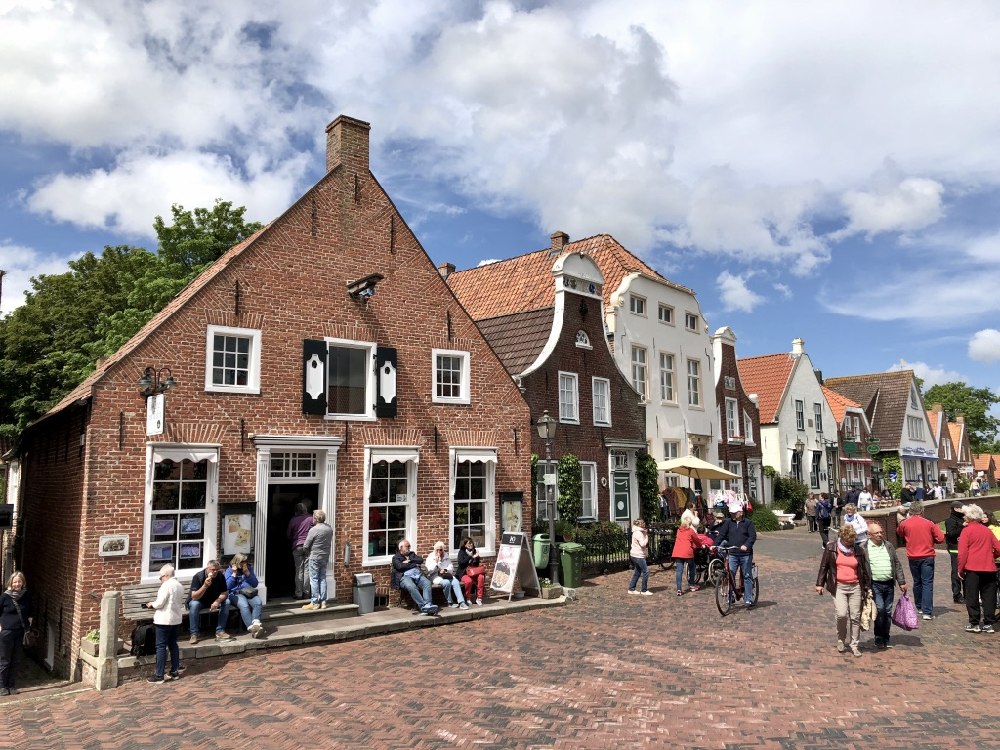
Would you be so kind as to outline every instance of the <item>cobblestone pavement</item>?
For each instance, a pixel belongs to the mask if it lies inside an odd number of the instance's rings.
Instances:
[[[7,720],[0,746],[31,748],[329,748],[578,748],[647,747],[836,749],[1000,747],[1000,707],[995,678],[1000,635],[966,635],[964,610],[950,603],[947,556],[939,555],[937,568],[938,618],[911,634],[894,632],[895,649],[883,653],[866,649],[861,659],[836,653],[832,599],[813,590],[820,546],[818,536],[799,530],[763,536],[757,547],[763,591],[758,608],[719,617],[711,590],[676,597],[673,572],[654,571],[651,581],[654,597],[627,596],[625,571],[589,581],[571,606],[344,643],[260,654],[201,669],[195,664],[181,680],[163,685],[132,683],[113,691],[25,697],[1,705]]]

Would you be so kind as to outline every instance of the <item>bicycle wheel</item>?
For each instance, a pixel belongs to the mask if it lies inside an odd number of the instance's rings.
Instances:
[[[708,583],[713,586],[717,585],[719,580],[724,574],[724,570],[722,560],[715,558],[709,562],[707,574]]]
[[[760,589],[758,573],[758,569],[756,563],[752,563],[751,578],[753,588],[752,602],[755,606],[758,602]]]
[[[662,570],[672,570],[675,566],[675,561],[669,554],[668,550],[666,548],[660,553],[658,562]]]
[[[719,578],[715,588],[715,599],[718,610],[722,616],[727,615],[732,607],[733,601],[733,594],[730,576],[723,572]]]

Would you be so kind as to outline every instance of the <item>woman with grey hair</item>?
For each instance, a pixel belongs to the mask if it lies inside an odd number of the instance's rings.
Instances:
[[[25,635],[32,625],[31,608],[31,599],[27,589],[25,576],[20,572],[15,572],[10,578],[7,588],[0,596],[0,697],[18,693],[15,685],[16,667],[19,660]]]
[[[972,633],[993,633],[996,612],[997,594],[997,567],[995,561],[1000,555],[1000,541],[986,525],[986,515],[982,508],[974,503],[961,508],[966,522],[958,543],[958,575],[964,582],[965,599],[969,620],[965,630]]]
[[[185,593],[184,587],[174,576],[174,567],[168,563],[159,570],[160,586],[155,600],[145,606],[154,610],[153,620],[156,630],[156,664],[154,673],[148,680],[151,684],[179,678],[181,672],[178,639],[180,627],[183,620]],[[172,669],[165,676],[166,656],[169,649]]]

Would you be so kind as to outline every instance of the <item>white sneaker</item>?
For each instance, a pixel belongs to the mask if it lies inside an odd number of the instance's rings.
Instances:
[[[259,620],[254,620],[250,627],[249,631],[252,638],[259,638],[263,630],[263,626]]]
[[[465,602],[464,602],[458,607],[463,610],[467,610],[469,609],[469,605]]]
[[[648,590],[639,592],[641,596],[651,596],[653,595],[651,591]]]
[[[458,603],[454,603],[449,604],[449,607],[452,608],[459,608],[460,605]]]
[[[633,589],[629,589],[628,592],[628,594],[634,595],[638,595],[640,592],[637,590]]]
[[[483,601],[481,598],[477,598],[476,600],[476,604],[477,606],[481,606],[483,605]]]
[[[927,621],[935,619],[934,618],[934,616],[930,614],[922,614],[922,619]]]

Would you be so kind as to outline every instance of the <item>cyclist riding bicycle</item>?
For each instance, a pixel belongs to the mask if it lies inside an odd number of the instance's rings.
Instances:
[[[734,575],[738,567],[741,571],[744,584],[744,603],[748,608],[753,606],[753,586],[751,574],[753,546],[756,540],[756,530],[752,521],[746,517],[742,504],[734,503],[729,505],[730,518],[723,522],[718,532],[718,545],[729,547],[729,567]]]

